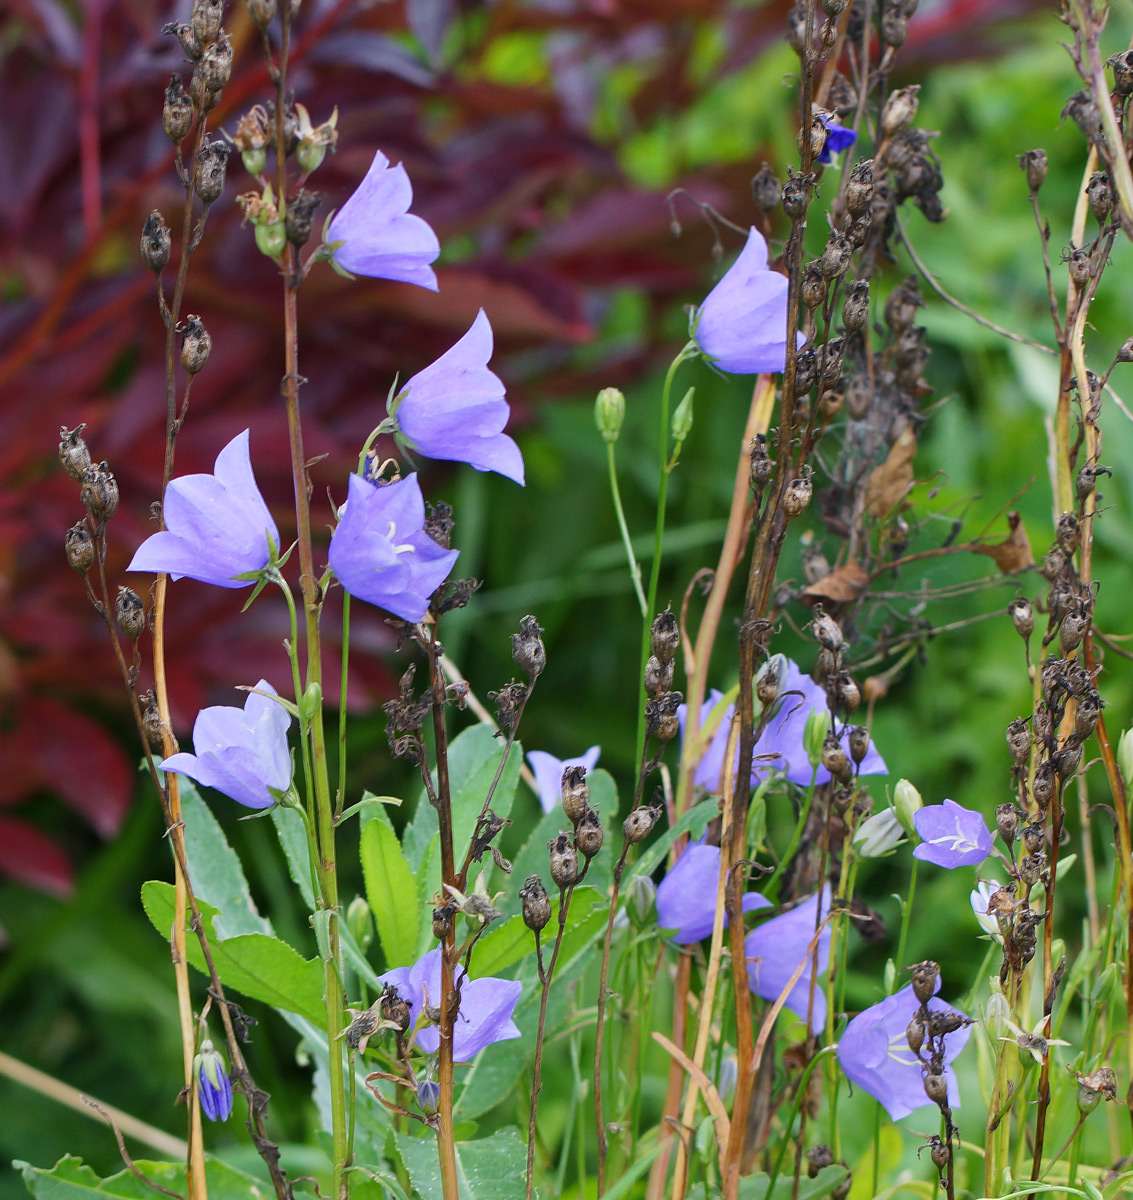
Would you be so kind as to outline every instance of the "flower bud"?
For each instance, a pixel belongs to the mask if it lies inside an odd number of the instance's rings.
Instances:
[[[512,656],[517,666],[527,674],[533,682],[546,667],[546,652],[541,636],[543,631],[534,616],[528,615],[520,621],[520,633],[512,635]]]
[[[685,441],[691,431],[693,423],[693,403],[695,388],[689,387],[673,414],[671,424],[671,435],[674,441],[679,445]]]
[[[911,976],[912,987],[914,995],[921,1004],[926,1004],[933,995],[935,991],[936,982],[940,974],[940,965],[931,960],[925,960],[913,966]]]
[[[105,461],[96,466],[92,465],[85,469],[81,487],[81,499],[91,516],[101,525],[113,517],[119,503],[119,490],[117,482]]]
[[[803,473],[793,479],[789,485],[783,499],[783,509],[788,518],[793,518],[804,512],[810,503],[813,487],[812,479],[809,466],[804,464]]]
[[[73,430],[69,430],[64,427],[60,428],[59,457],[62,465],[69,476],[76,481],[81,482],[86,471],[92,464],[88,448],[82,436],[86,423],[82,423]]]
[[[577,765],[565,767],[561,780],[561,792],[563,811],[576,828],[589,808],[589,787],[586,781],[586,766]]]
[[[577,850],[566,833],[560,832],[557,837],[548,843],[550,873],[553,881],[561,890],[570,887],[577,881],[579,873]]]
[[[203,145],[198,157],[193,181],[196,192],[203,204],[210,205],[222,194],[226,180],[226,166],[230,148],[226,142],[216,139]]]
[[[874,858],[884,856],[900,843],[904,833],[898,816],[893,809],[885,809],[871,816],[858,827],[853,836],[853,844],[861,857]]]
[[[914,821],[914,815],[923,805],[923,801],[918,789],[907,779],[902,778],[896,783],[894,791],[894,808],[902,827],[908,835],[912,837],[917,836]]]
[[[439,1083],[432,1080],[423,1080],[418,1085],[416,1095],[417,1104],[424,1113],[429,1116],[436,1114],[439,1108],[441,1092]]]
[[[526,880],[519,893],[522,904],[522,913],[524,924],[532,931],[538,933],[548,924],[551,916],[551,903],[539,875],[530,875]]]
[[[580,853],[588,860],[592,859],[601,849],[604,839],[604,831],[601,820],[597,811],[591,808],[586,811],[576,826],[575,835],[575,842]]]
[[[652,830],[660,817],[662,809],[648,805],[642,805],[632,810],[623,823],[623,834],[626,841],[630,844],[636,844],[642,841]]]
[[[175,145],[179,145],[188,135],[192,127],[193,119],[193,110],[191,100],[184,88],[179,74],[173,73],[170,79],[170,83],[165,92],[162,121],[164,132]]]
[[[160,273],[169,261],[171,246],[171,233],[160,212],[154,209],[145,220],[140,244],[140,251],[142,259],[146,266],[156,274]]]
[[[121,633],[131,641],[136,642],[145,630],[146,618],[144,605],[138,594],[128,587],[120,585],[115,604],[115,619]]]
[[[203,47],[207,47],[217,39],[220,33],[223,10],[223,0],[193,0],[190,18],[190,27],[199,44]]]
[[[626,910],[635,928],[642,930],[647,929],[656,924],[656,886],[649,876],[640,874],[632,877],[626,888],[625,894]]]
[[[812,767],[817,767],[821,761],[824,741],[830,729],[830,715],[828,709],[813,708],[808,714],[804,728],[803,744]]]
[[[219,38],[207,47],[198,66],[197,71],[206,90],[214,95],[220,92],[229,83],[233,62],[233,51],[227,34],[222,34]]]
[[[231,1115],[233,1104],[231,1083],[223,1056],[215,1050],[211,1041],[206,1037],[201,1042],[199,1052],[194,1056],[192,1070],[196,1083],[201,1109],[211,1121],[225,1121]]]
[[[351,902],[346,911],[346,924],[355,942],[364,953],[372,943],[374,935],[374,921],[370,906],[364,898],[356,896]]]
[[[1124,731],[1119,740],[1117,752],[1117,763],[1124,782],[1127,789],[1133,789],[1133,727]]]
[[[65,551],[68,563],[75,571],[85,575],[95,562],[95,545],[88,525],[85,519],[68,529],[65,535]]]
[[[882,110],[880,122],[882,134],[886,140],[891,140],[910,126],[914,120],[919,103],[919,85],[912,85],[895,91],[889,95]]]
[[[613,443],[618,439],[624,421],[625,411],[625,398],[621,390],[613,387],[607,387],[599,391],[595,403],[595,421],[600,434],[606,442]]]
[[[770,212],[780,203],[781,185],[768,163],[764,162],[759,170],[752,180],[751,185],[753,199],[757,206],[765,212]]]
[[[181,358],[182,365],[187,374],[192,376],[200,372],[207,364],[211,350],[211,338],[197,315],[189,315],[182,331]]]

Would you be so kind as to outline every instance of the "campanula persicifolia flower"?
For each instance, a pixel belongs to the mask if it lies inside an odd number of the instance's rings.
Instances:
[[[194,1070],[201,1107],[206,1117],[212,1121],[226,1121],[231,1114],[233,1106],[233,1097],[230,1080],[223,1056],[215,1050],[211,1041],[207,1038],[202,1041],[199,1051],[194,1060]]]
[[[247,587],[253,580],[236,577],[264,569],[271,559],[271,544],[279,545],[279,531],[256,485],[249,457],[249,432],[245,430],[219,451],[213,473],[182,476],[169,482],[162,509],[166,529],[151,535],[138,547],[127,570],[167,573],[174,580],[185,577],[222,587],[233,588]]]
[[[412,187],[402,163],[391,168],[385,155],[378,151],[364,179],[331,221],[327,233],[327,243],[333,264],[352,274],[412,283],[434,291],[439,289],[431,265],[439,255],[440,247],[435,232],[423,219],[408,212],[412,199]]]
[[[702,353],[724,372],[738,374],[782,371],[785,367],[788,281],[785,276],[769,268],[767,246],[763,236],[752,226],[746,243],[737,260],[711,291],[695,315],[693,336]]]
[[[812,712],[825,712],[827,707],[826,692],[808,676],[804,675],[793,661],[788,660],[786,673],[779,686],[776,703],[777,707],[756,744],[752,773],[753,785],[764,775],[773,770],[783,771],[788,779],[803,786],[810,785],[813,771],[804,741],[808,718]],[[694,783],[714,793],[718,792],[730,727],[735,711],[733,704],[726,709],[694,773]],[[861,775],[887,774],[887,766],[872,741],[858,770]],[[701,710],[702,724],[722,697],[722,693],[712,689]],[[820,765],[815,776],[817,784],[829,782],[831,775]],[[677,712],[683,732],[687,711],[683,704]],[[842,729],[840,743],[848,750],[848,729]]]
[[[502,382],[486,365],[493,352],[493,334],[486,314],[481,309],[468,332],[437,360],[411,378],[390,403],[390,416],[407,445],[428,458],[464,462],[479,470],[497,472],[522,485],[525,481],[522,454],[513,439],[503,432],[510,412]]]
[[[179,752],[159,763],[162,770],[186,775],[202,785],[216,789],[242,805],[254,809],[265,809],[277,802],[270,788],[281,793],[290,789],[292,766],[287,739],[291,718],[286,709],[270,697],[275,695],[275,688],[261,679],[255,692],[249,693],[243,707],[213,706],[200,710],[195,721],[193,735],[194,753]]]
[[[675,930],[672,940],[681,945],[693,943],[711,934],[715,916],[721,852],[719,847],[704,844],[703,838],[700,842],[688,845],[657,887],[656,896],[657,926],[663,930]],[[770,902],[757,892],[743,894],[742,912],[770,906]],[[727,925],[727,913],[723,923]]]
[[[460,1007],[454,1023],[453,1056],[455,1062],[467,1062],[488,1045],[522,1036],[511,1017],[522,991],[521,982],[489,977],[464,980],[460,992]],[[410,1009],[410,1029],[415,1024],[423,1006],[436,1007],[442,1003],[441,980],[441,948],[437,947],[425,955],[412,966],[395,968],[380,977],[380,982],[393,985]],[[435,1053],[439,1047],[439,1029],[434,1025],[425,1025],[417,1031],[415,1045],[426,1053]],[[455,981],[465,978],[464,968],[458,965],[455,970]]]
[[[565,769],[569,767],[583,767],[588,773],[596,767],[601,751],[598,745],[590,747],[582,756],[560,760],[547,752],[536,750],[530,751],[527,755],[528,762],[534,774],[540,803],[544,813],[549,813],[559,805],[562,797],[562,779]]]
[[[769,1001],[776,1001],[801,963],[805,963],[802,973],[787,995],[785,1006],[805,1022],[810,1012],[812,1031],[818,1033],[826,1022],[826,1000],[822,986],[815,986],[811,1004],[812,980],[824,974],[829,966],[831,934],[828,927],[822,928],[817,947],[817,958],[806,952],[815,934],[818,922],[829,912],[831,894],[827,884],[820,897],[816,894],[784,913],[760,924],[745,938],[745,954],[748,964],[748,983],[752,992]]]
[[[844,1073],[851,1082],[870,1094],[883,1105],[892,1120],[898,1120],[930,1103],[923,1086],[922,1062],[910,1049],[907,1036],[909,1021],[920,1008],[911,984],[854,1017],[847,1026],[838,1044],[838,1057]],[[970,1035],[970,1027],[963,1026],[945,1036],[944,1075],[947,1082],[947,1100],[950,1107],[958,1107],[960,1102],[955,1075],[950,1065],[961,1053]],[[934,996],[928,1000],[929,1011],[963,1014]]]
[[[833,156],[854,145],[857,138],[856,131],[844,127],[837,118],[824,118],[822,122],[827,132],[825,143],[817,158],[820,163],[832,163]]]
[[[445,550],[424,531],[426,514],[422,495],[415,473],[387,484],[373,484],[355,474],[349,478],[348,497],[329,545],[329,564],[345,590],[352,596],[385,609],[404,620],[419,623],[425,616],[431,596],[448,576],[459,552]]]
[[[948,869],[977,865],[985,860],[992,851],[993,837],[981,814],[964,808],[950,799],[945,799],[942,805],[931,805],[920,808],[914,815],[915,828],[922,841],[913,851],[914,857]]]

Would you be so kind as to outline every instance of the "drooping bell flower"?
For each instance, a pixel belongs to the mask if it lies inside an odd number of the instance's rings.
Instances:
[[[215,1050],[211,1041],[206,1038],[201,1043],[200,1050],[194,1060],[194,1071],[201,1108],[207,1118],[212,1121],[226,1121],[231,1114],[233,1106],[233,1097],[231,1083],[223,1056]]]
[[[802,972],[786,997],[785,1006],[806,1023],[810,1013],[812,1032],[819,1033],[826,1021],[826,999],[822,987],[815,983],[811,1002],[812,985],[829,967],[831,935],[828,925],[821,930],[816,954],[807,952],[819,922],[830,911],[831,889],[826,884],[820,898],[817,893],[789,910],[758,925],[745,939],[745,954],[748,964],[748,979],[751,992],[773,1003],[781,995],[800,964],[804,964]]]
[[[459,552],[443,549],[425,530],[425,505],[415,473],[390,483],[373,484],[357,475],[350,476],[347,502],[340,511],[340,520],[332,536],[328,554],[329,564],[345,590],[352,596],[383,608],[405,621],[420,622],[427,612],[430,597],[448,576]]]
[[[366,175],[356,190],[331,220],[327,233],[326,245],[332,264],[348,273],[415,284],[433,291],[439,290],[431,265],[440,254],[437,236],[426,221],[408,212],[412,199],[412,187],[403,164],[391,167],[385,155],[378,150]]]
[[[165,492],[163,513],[166,529],[151,535],[138,548],[126,570],[166,573],[174,580],[185,577],[222,587],[237,588],[249,586],[254,580],[238,577],[263,570],[271,559],[271,545],[279,546],[279,532],[255,482],[249,456],[249,432],[245,430],[219,451],[212,474],[184,475],[171,481]]]
[[[195,721],[193,735],[194,753],[178,752],[159,763],[161,770],[187,775],[201,785],[216,789],[245,807],[259,809],[269,808],[278,801],[271,789],[284,794],[290,787],[293,767],[286,738],[292,717],[283,706],[270,698],[276,691],[265,680],[259,680],[256,692],[249,693],[243,707],[213,706],[200,710]]]
[[[675,930],[672,940],[681,945],[697,942],[711,934],[715,916],[721,852],[719,847],[706,845],[702,838],[700,842],[689,844],[657,887],[656,894],[657,925],[660,930]],[[769,906],[770,902],[757,892],[743,894],[741,905],[743,913]],[[724,926],[728,923],[725,911]]]

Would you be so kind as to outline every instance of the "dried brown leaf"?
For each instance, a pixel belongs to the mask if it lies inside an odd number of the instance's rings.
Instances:
[[[800,600],[805,604],[823,603],[830,607],[846,605],[856,600],[864,593],[870,578],[857,561],[850,561],[838,567],[821,579],[811,584],[801,593]]]
[[[912,486],[914,478],[912,465],[916,450],[916,439],[911,429],[905,428],[892,447],[885,461],[873,470],[870,476],[865,495],[865,510],[870,516],[883,517],[890,513],[905,498]]]
[[[1034,558],[1021,515],[1016,511],[1007,513],[1010,532],[1009,537],[1000,543],[972,546],[973,551],[992,558],[1002,573],[1010,574],[1025,570],[1034,565]]]

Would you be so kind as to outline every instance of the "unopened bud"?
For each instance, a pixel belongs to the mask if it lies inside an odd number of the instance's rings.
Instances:
[[[416,1096],[417,1104],[425,1114],[431,1116],[437,1113],[440,1104],[441,1090],[438,1082],[431,1080],[424,1080],[418,1084]]]
[[[853,835],[853,844],[860,856],[868,858],[880,857],[888,853],[901,842],[904,834],[899,818],[893,809],[885,809],[865,820]]]
[[[95,562],[95,545],[88,525],[85,519],[68,529],[65,535],[65,551],[68,563],[75,571],[85,575]]]
[[[1133,728],[1124,731],[1119,740],[1117,754],[1117,763],[1124,782],[1127,789],[1133,789]]]
[[[885,139],[891,140],[910,126],[916,114],[919,103],[919,85],[912,85],[907,87],[893,91],[887,99],[881,113],[881,130]]]
[[[534,616],[528,615],[520,621],[520,633],[512,635],[512,656],[518,667],[526,673],[533,682],[540,675],[546,666],[546,652],[541,636],[543,631]]]
[[[636,844],[642,841],[653,829],[661,815],[661,808],[649,805],[642,805],[632,810],[623,823],[623,834],[626,841],[630,844]]]
[[[586,769],[584,765],[566,766],[563,772],[561,783],[562,806],[565,814],[576,828],[589,808],[589,786],[586,781]]]
[[[119,490],[117,482],[105,461],[95,466],[88,466],[84,472],[81,489],[81,499],[91,516],[99,523],[107,522],[115,513],[119,502]]]
[[[355,942],[363,952],[367,950],[374,938],[374,921],[372,912],[367,901],[362,896],[355,896],[347,908],[346,913],[346,924]]]
[[[613,387],[606,387],[598,393],[595,404],[595,419],[598,430],[605,441],[609,443],[616,442],[620,434],[625,414],[625,398],[621,390]]]
[[[828,709],[815,707],[809,712],[804,727],[803,744],[809,761],[812,767],[817,767],[821,761],[824,741],[830,730],[830,715]]]
[[[679,445],[685,441],[691,431],[693,423],[693,403],[695,388],[689,387],[673,414],[671,425],[671,435],[674,441]]]
[[[551,915],[551,906],[550,901],[539,875],[530,875],[526,880],[519,892],[522,905],[522,915],[525,926],[534,932],[540,932],[549,922]]]
[[[211,337],[198,316],[190,315],[187,319],[182,333],[181,354],[182,365],[187,374],[194,375],[200,372],[208,362],[211,350]]]
[[[648,875],[637,874],[631,878],[625,892],[626,909],[634,926],[640,930],[647,929],[656,924],[656,886]]]
[[[918,789],[907,779],[902,778],[896,784],[894,790],[894,807],[903,829],[910,837],[917,836],[914,821],[914,815],[923,805],[923,801]]]
[[[588,860],[592,859],[601,849],[604,839],[604,831],[601,820],[597,811],[591,808],[586,811],[576,826],[575,835],[575,841],[579,852]]]
[[[568,834],[560,832],[557,837],[548,843],[550,873],[553,881],[561,890],[570,887],[576,882],[579,874],[577,851]]]
[[[121,633],[131,641],[136,642],[145,630],[146,620],[144,605],[138,594],[128,587],[120,585],[115,604],[115,619]]]

